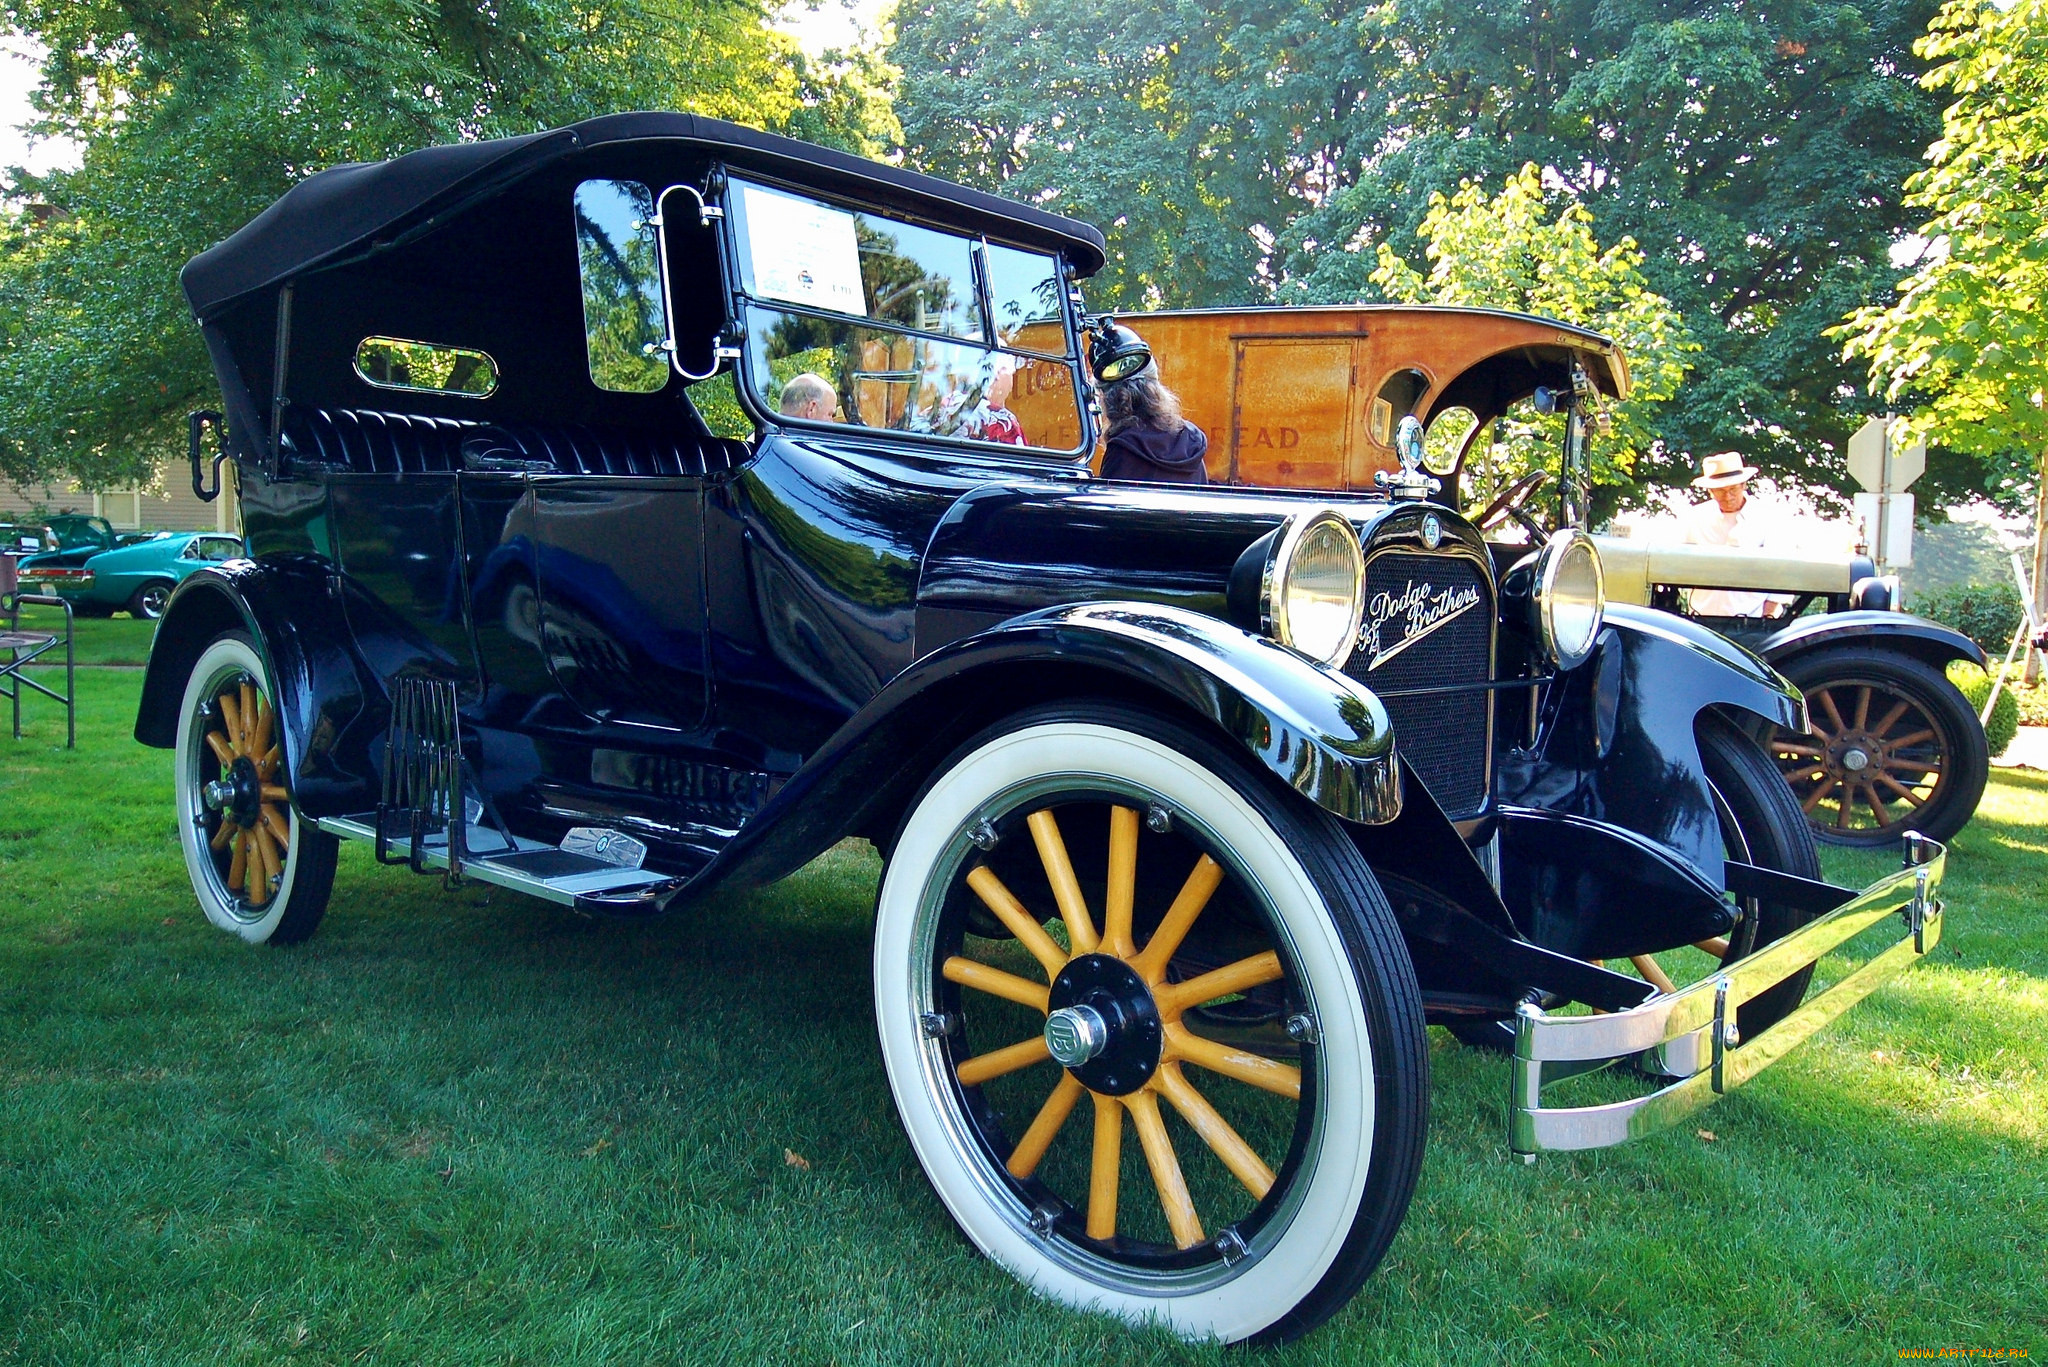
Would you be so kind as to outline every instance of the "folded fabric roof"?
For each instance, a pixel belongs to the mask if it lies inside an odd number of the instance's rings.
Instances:
[[[701,116],[667,112],[636,112],[599,117],[552,131],[496,140],[430,147],[385,162],[345,164],[317,173],[298,184],[229,238],[186,263],[180,280],[194,315],[207,322],[237,299],[366,247],[410,231],[582,150],[640,141],[671,142],[761,174],[778,175],[824,192],[856,197],[1064,254],[1084,276],[1104,264],[1105,241],[1096,227],[1021,203],[847,153]]]

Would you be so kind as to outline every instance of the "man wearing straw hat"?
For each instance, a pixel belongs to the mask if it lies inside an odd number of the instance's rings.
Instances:
[[[1702,472],[1691,484],[1710,493],[1712,502],[1691,507],[1686,518],[1686,544],[1763,550],[1766,538],[1765,517],[1758,504],[1747,496],[1745,485],[1759,471],[1733,451],[1706,456],[1701,463]],[[1689,598],[1692,613],[1710,617],[1760,617],[1777,615],[1786,600],[1762,593],[1694,588]]]

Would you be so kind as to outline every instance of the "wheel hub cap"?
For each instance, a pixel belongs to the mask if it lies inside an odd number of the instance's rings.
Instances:
[[[1851,747],[1844,751],[1841,760],[1842,767],[1849,772],[1855,773],[1863,771],[1869,765],[1869,753],[1862,748]]]
[[[1048,1048],[1054,1059],[1064,1066],[1074,1068],[1084,1065],[1099,1055],[1108,1044],[1108,1025],[1099,1012],[1088,1004],[1060,1008],[1049,1014],[1044,1033]]]
[[[1060,972],[1051,984],[1045,1040],[1053,1055],[1090,1090],[1106,1095],[1127,1095],[1143,1087],[1158,1069],[1165,1035],[1158,1006],[1143,979],[1125,962],[1104,953],[1075,956]],[[1060,1053],[1070,1040],[1079,1062],[1071,1061]]]
[[[234,764],[218,783],[224,791],[223,809],[240,826],[253,827],[260,818],[262,785],[255,763],[245,756],[237,758]],[[214,785],[209,784],[205,795],[210,802]]]

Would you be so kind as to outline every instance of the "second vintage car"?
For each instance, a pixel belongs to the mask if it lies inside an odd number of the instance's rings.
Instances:
[[[244,553],[240,537],[228,534],[163,532],[123,538],[125,544],[80,555],[77,551],[30,557],[19,562],[23,588],[66,598],[81,615],[104,616],[123,609],[139,619],[159,620],[174,588],[186,577],[204,567],[240,557]]]
[[[252,943],[303,940],[327,911],[341,840],[365,841],[382,861],[514,889],[593,915],[684,914],[706,894],[776,879],[851,835],[882,851],[871,964],[879,1053],[905,1136],[944,1209],[986,1255],[1051,1299],[1208,1339],[1293,1338],[1343,1306],[1386,1252],[1418,1182],[1429,1106],[1427,1022],[1514,1044],[1513,1150],[1594,1149],[1673,1122],[1737,1085],[1937,941],[1941,848],[1859,893],[1823,884],[1800,811],[1745,725],[1804,726],[1802,700],[1753,658],[1674,616],[1605,604],[1597,550],[1568,529],[1501,569],[1472,524],[1401,485],[1375,496],[1144,487],[1095,480],[1077,283],[1103,265],[1104,239],[1089,225],[895,168],[696,116],[638,113],[316,174],[183,273],[223,393],[225,449],[245,512],[248,556],[192,575],[171,598],[144,683],[136,737],[172,751],[179,836],[197,900],[212,923]],[[1637,1098],[1598,1106],[1547,1106],[1545,1084],[1619,1060],[1648,1074]],[[1816,957],[1883,923],[1894,943],[1864,971],[1801,1004]]]
[[[1412,462],[1442,487],[1430,495],[1454,507],[1470,502],[1481,531],[1540,544],[1552,528],[1589,526],[1588,455],[1603,404],[1628,396],[1629,371],[1621,348],[1603,335],[1555,320],[1478,308],[1392,305],[1217,309],[1131,315],[1165,376],[1209,438],[1208,475],[1219,482],[1298,489],[1368,490],[1400,469],[1403,439],[1420,446]],[[1959,631],[1903,611],[1899,584],[1863,555],[1664,545],[1597,535],[1609,599],[1682,614],[1748,647],[1798,686],[1808,704],[1809,729],[1750,728],[1767,745],[1820,840],[1846,845],[1896,846],[1910,830],[1946,841],[1971,819],[1989,776],[1989,755],[1975,710],[1944,671],[1952,662],[1986,665],[1982,650]],[[1554,468],[1497,473],[1490,460],[1494,423],[1516,410],[1556,414],[1562,429]],[[1779,595],[1776,616],[1732,617],[1695,611],[1695,590]]]

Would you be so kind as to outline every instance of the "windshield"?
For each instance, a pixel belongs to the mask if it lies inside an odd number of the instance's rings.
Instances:
[[[111,526],[90,518],[75,518],[53,522],[52,529],[59,549],[67,550],[110,544],[113,539]]]
[[[735,180],[730,200],[747,331],[743,382],[764,410],[793,420],[835,423],[1076,454],[1081,442],[1077,357],[1064,321],[1061,271],[1057,257]]]

